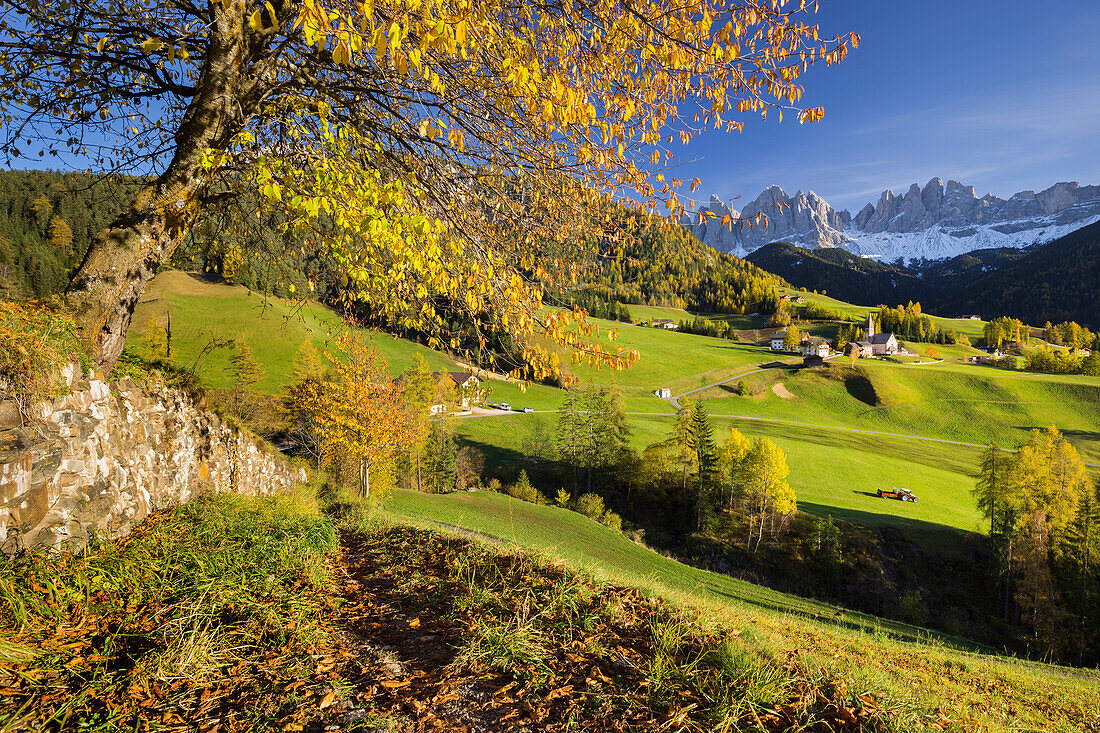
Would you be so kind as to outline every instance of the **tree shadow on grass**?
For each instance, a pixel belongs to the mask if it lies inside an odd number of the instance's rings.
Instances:
[[[893,528],[901,532],[907,540],[917,545],[929,553],[957,556],[961,553],[966,542],[974,537],[974,532],[928,521],[889,513],[875,513],[802,501],[798,501],[798,510],[820,517],[830,516],[873,529]],[[890,507],[897,505],[912,506],[904,502],[891,502]]]

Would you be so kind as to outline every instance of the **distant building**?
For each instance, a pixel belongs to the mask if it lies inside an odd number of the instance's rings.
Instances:
[[[453,384],[455,397],[454,406],[459,409],[466,410],[485,401],[486,391],[481,385],[481,380],[475,375],[470,372],[460,371],[448,371],[441,378]],[[444,402],[439,402],[431,405],[429,409],[431,414],[445,414],[448,410],[448,405]]]
[[[851,342],[850,347],[858,350],[859,352],[858,357],[863,358],[868,358],[874,355],[873,344],[867,341],[859,341],[857,342]],[[852,353],[849,349],[849,355]]]
[[[865,342],[871,345],[873,355],[893,355],[898,352],[899,348],[897,340],[893,333],[887,334],[877,334],[875,327],[872,314],[868,312],[868,318],[866,332]]]
[[[671,398],[671,390],[668,388],[658,388],[654,394],[658,397],[666,400]]]
[[[802,296],[800,296],[785,294],[780,297],[780,302],[787,302],[797,304],[804,304],[806,299]]]
[[[776,351],[781,351],[785,350],[784,339],[781,335],[778,337],[772,337],[770,341],[770,346],[771,350]]]
[[[799,352],[804,357],[812,356],[825,357],[829,355],[831,351],[828,340],[814,337],[803,340],[800,345]]]
[[[803,367],[808,368],[821,368],[825,366],[825,360],[823,356],[814,354],[804,357]]]
[[[653,328],[663,328],[669,330],[678,330],[678,323],[670,319],[663,319],[653,318]]]

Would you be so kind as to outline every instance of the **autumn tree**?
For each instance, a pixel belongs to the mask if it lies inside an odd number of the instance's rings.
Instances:
[[[716,449],[720,507],[727,513],[733,513],[737,504],[743,502],[745,481],[745,459],[753,445],[737,428],[731,428],[730,434]]]
[[[451,428],[445,416],[430,421],[424,445],[423,469],[424,475],[422,488],[433,493],[446,493],[455,489],[458,481],[458,451]]]
[[[48,225],[54,212],[53,206],[50,200],[46,195],[42,194],[35,199],[31,204],[31,210],[39,229],[42,233],[46,233]]]
[[[1007,473],[1010,460],[1009,454],[1002,451],[994,441],[981,453],[978,478],[972,493],[975,498],[978,508],[990,523],[990,535],[993,536],[1004,531],[1007,525],[1011,523],[1010,516],[1011,509],[1008,503],[1006,494],[1008,487]]]
[[[559,459],[570,471],[570,484],[576,494],[580,485],[580,472],[584,447],[584,429],[586,419],[581,391],[575,387],[567,390],[558,410],[558,419],[555,431],[554,441]]]
[[[47,244],[52,247],[60,251],[67,253],[71,252],[73,241],[73,233],[71,228],[60,216],[54,216],[50,222],[47,234]]]
[[[670,441],[673,445],[682,476],[682,496],[685,502],[688,498],[688,477],[697,467],[697,457],[693,447],[692,401],[685,401],[680,404],[675,417],[673,431]]]
[[[294,382],[283,392],[282,402],[287,414],[289,436],[297,446],[298,452],[312,461],[317,469],[321,468],[324,457],[324,441],[315,407],[321,390],[327,378],[327,369],[321,356],[311,340],[307,339],[301,345],[296,353],[293,371]]]
[[[238,339],[232,343],[233,352],[230,356],[226,372],[232,379],[231,402],[231,409],[238,418],[247,419],[249,411],[246,406],[248,399],[247,393],[259,382],[263,375],[263,371],[250,346],[245,341]]]
[[[766,529],[774,532],[777,527],[777,521],[781,521],[793,514],[796,508],[795,495],[787,480],[789,470],[783,450],[766,437],[753,440],[752,446],[745,457],[744,475],[747,504],[748,531],[746,541],[746,549],[754,553],[758,551]]]
[[[316,419],[325,442],[325,454],[332,459],[347,455],[357,464],[359,493],[365,497],[371,496],[371,471],[376,465],[383,464],[408,445],[411,417],[403,399],[401,384],[389,378],[384,361],[357,332],[347,332],[336,339],[336,346],[342,353],[329,355],[334,375],[332,380],[318,384],[306,398]]]
[[[791,325],[787,327],[784,337],[783,344],[785,349],[793,351],[799,348],[801,341],[801,336],[797,326]]]
[[[814,4],[788,8],[771,0],[696,0],[671,7],[663,0],[595,0],[505,3],[452,0],[148,3],[143,0],[78,0],[64,5],[5,0],[0,15],[0,113],[6,119],[1,148],[9,158],[74,155],[98,170],[148,174],[151,178],[114,222],[97,234],[69,287],[70,302],[103,367],[112,365],[121,351],[133,306],[156,269],[218,207],[236,206],[235,225],[244,227],[257,212],[274,217],[288,247],[322,249],[343,267],[352,293],[381,312],[421,326],[443,343],[452,336],[440,314],[449,308],[515,336],[535,377],[555,368],[548,349],[529,337],[538,332],[597,360],[623,364],[630,355],[604,352],[591,338],[592,328],[569,328],[579,314],[541,309],[544,286],[576,276],[573,267],[549,265],[561,246],[579,243],[593,201],[632,190],[637,206],[685,213],[679,182],[657,171],[672,156],[670,141],[686,142],[706,128],[739,129],[746,113],[817,121],[824,111],[800,108],[802,72],[815,63],[835,64],[859,39],[854,34],[827,39],[810,21]]]
[[[1020,447],[1012,461],[1006,476],[1006,500],[1015,518],[1015,528],[1020,537],[1020,547],[1013,557],[1017,578],[1016,599],[1030,618],[1033,641],[1052,645],[1058,605],[1051,573],[1051,558],[1063,550],[1067,530],[1075,520],[1080,505],[1091,487],[1091,481],[1077,451],[1054,426],[1043,431],[1033,430],[1029,441]]]

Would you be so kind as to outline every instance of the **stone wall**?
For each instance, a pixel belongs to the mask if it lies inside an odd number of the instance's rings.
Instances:
[[[78,364],[62,368],[62,396],[36,406],[35,422],[19,427],[10,405],[0,405],[0,547],[9,554],[38,545],[79,549],[90,534],[117,536],[126,534],[150,513],[167,506],[184,503],[203,493],[214,491],[266,496],[287,491],[306,476],[263,441],[228,426],[181,390],[162,386],[139,386],[127,378],[108,384],[92,375],[84,379]]]

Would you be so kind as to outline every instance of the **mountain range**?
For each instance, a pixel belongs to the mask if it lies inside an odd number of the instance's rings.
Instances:
[[[1060,182],[1042,191],[1022,191],[1005,200],[990,194],[978,198],[973,187],[936,177],[922,187],[914,183],[902,196],[884,190],[875,204],[869,203],[853,216],[846,210],[836,210],[813,191],[788,196],[779,186],[770,186],[739,212],[715,197],[701,211],[683,218],[680,223],[702,241],[718,250],[744,256],[767,244],[783,240],[809,249],[840,248],[856,255],[884,261],[939,260],[982,249],[1019,248],[1049,242],[1100,220],[1100,185],[1081,186],[1078,182]],[[724,216],[749,220],[762,212],[767,222],[729,226],[720,224]],[[700,212],[712,212],[715,217],[700,221]]]
[[[1006,248],[977,250],[951,258],[908,266],[862,258],[836,247],[811,249],[784,242],[768,244],[753,251],[747,258],[750,262],[802,288],[825,292],[839,299],[869,305],[881,304],[894,305],[912,300],[921,302],[926,310],[947,316],[976,314],[988,319],[1007,314],[1034,325],[1071,320],[1093,327],[1100,327],[1100,298],[1096,297],[1100,280],[1100,222],[1095,222],[1042,246],[1019,249]]]

